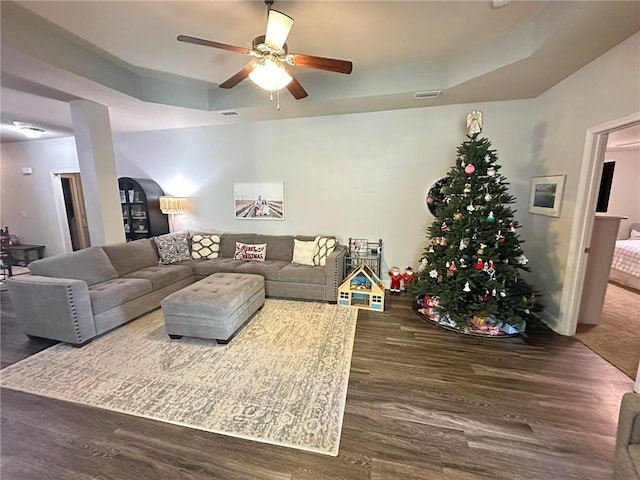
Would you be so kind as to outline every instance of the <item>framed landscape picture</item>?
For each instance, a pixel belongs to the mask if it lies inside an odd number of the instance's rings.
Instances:
[[[248,220],[285,220],[284,182],[233,182],[234,212],[235,219]]]
[[[533,177],[531,181],[531,187],[529,209],[530,212],[549,216],[559,217],[563,194],[564,186],[566,175],[557,175],[555,176]]]

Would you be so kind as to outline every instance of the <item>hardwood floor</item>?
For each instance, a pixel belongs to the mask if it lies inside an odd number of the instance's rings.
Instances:
[[[571,479],[610,479],[618,409],[622,394],[634,386],[629,378],[573,338],[558,336],[544,327],[531,328],[526,338],[484,339],[464,336],[428,325],[412,313],[408,299],[391,296],[385,313],[360,311],[356,334],[339,457],[332,457],[204,432],[3,389],[1,401],[1,449],[0,476],[3,480],[158,479],[390,480]],[[19,335],[7,293],[2,293],[2,366],[46,347]]]

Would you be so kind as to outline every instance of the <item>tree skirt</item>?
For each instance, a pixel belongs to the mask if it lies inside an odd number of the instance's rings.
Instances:
[[[465,326],[464,328],[460,328],[454,327],[446,323],[442,323],[437,315],[427,315],[419,310],[424,310],[418,305],[417,301],[413,301],[413,310],[420,318],[441,328],[461,334],[489,338],[507,338],[520,336],[522,333],[517,333],[509,334],[501,331],[496,333],[488,333],[479,329],[474,325]]]

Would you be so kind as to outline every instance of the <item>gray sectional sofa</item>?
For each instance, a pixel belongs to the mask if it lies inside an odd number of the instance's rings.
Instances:
[[[219,257],[212,259],[192,259],[171,264],[159,264],[159,255],[153,240],[145,239],[127,243],[99,247],[95,246],[71,253],[49,257],[29,263],[29,274],[11,277],[6,283],[18,319],[27,335],[57,340],[76,345],[82,345],[97,336],[158,307],[166,296],[210,275],[219,272],[249,273],[262,275],[265,279],[266,296],[335,302],[337,297],[337,288],[344,278],[346,248],[339,244],[327,258],[324,266],[301,265],[293,262],[294,238],[305,241],[316,238],[305,236],[284,236],[253,234],[220,234]],[[266,257],[264,261],[233,259],[237,243],[267,243]]]

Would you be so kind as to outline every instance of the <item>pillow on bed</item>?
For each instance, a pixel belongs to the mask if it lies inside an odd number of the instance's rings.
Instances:
[[[630,233],[629,239],[635,240],[639,240],[640,238],[640,231],[632,229]]]

